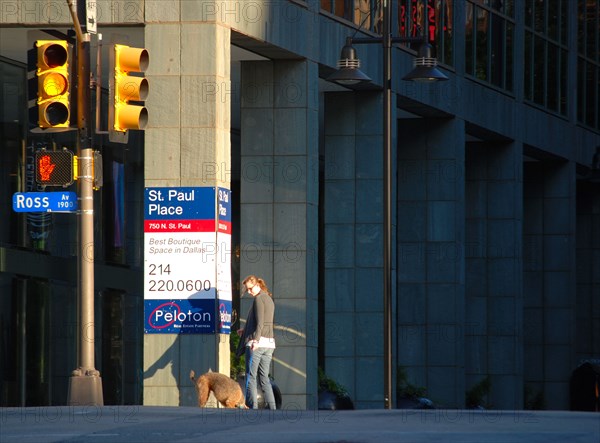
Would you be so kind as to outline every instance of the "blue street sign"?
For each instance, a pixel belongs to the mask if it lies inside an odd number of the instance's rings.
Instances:
[[[145,188],[145,195],[144,199],[145,209],[145,220],[215,220],[215,187],[177,187],[175,188]]]
[[[13,194],[13,210],[16,212],[75,212],[77,209],[77,196],[75,192],[61,191],[56,192],[35,192],[17,193]]]

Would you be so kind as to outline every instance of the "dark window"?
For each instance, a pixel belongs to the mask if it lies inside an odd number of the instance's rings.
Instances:
[[[0,225],[0,244],[16,246],[24,246],[20,241],[22,237],[22,217],[12,210],[12,193],[24,191],[19,187],[22,181],[24,166],[22,161],[23,139],[25,133],[27,97],[26,82],[26,67],[21,64],[0,57],[0,83],[2,87],[0,91],[0,186],[5,192],[0,194],[0,202],[2,209],[3,219]]]
[[[416,37],[422,35],[423,23],[426,23],[426,30],[429,41],[434,48],[438,62],[448,65],[453,65],[453,22],[454,0],[427,0],[426,10],[424,7],[425,3],[423,0],[398,0],[398,36],[404,36]]]
[[[391,4],[393,14],[397,14],[398,22],[397,36],[421,36],[424,21],[426,17],[428,39],[434,48],[438,61],[447,65],[453,65],[453,10],[454,0],[427,0],[427,6],[425,11],[423,0],[399,0]],[[382,0],[321,0],[321,9],[352,22],[361,28],[377,33],[381,33],[382,9]]]
[[[600,6],[597,0],[578,0],[578,28],[577,37],[578,45],[577,70],[578,74],[577,83],[578,96],[577,117],[579,122],[596,129],[600,128],[600,90],[599,86],[600,78],[600,51],[599,47],[600,31]]]
[[[525,0],[525,53],[524,57],[525,69],[524,90],[525,99],[565,116],[567,112],[567,89],[566,85],[567,47],[567,14],[568,0]]]
[[[321,0],[321,9],[352,22],[356,25],[362,28],[376,32],[381,32],[381,1],[377,0]]]
[[[468,0],[465,5],[466,23],[465,35],[466,39],[465,52],[466,61],[465,65],[466,73],[471,76],[512,92],[513,87],[514,23],[514,0]]]

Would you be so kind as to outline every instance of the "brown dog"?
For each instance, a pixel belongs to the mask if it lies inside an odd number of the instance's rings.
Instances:
[[[202,375],[196,380],[195,373],[192,369],[190,372],[190,379],[194,382],[198,397],[198,407],[205,407],[209,397],[210,392],[212,391],[217,400],[226,408],[246,408],[245,401],[240,385],[235,381],[223,374],[210,371]]]

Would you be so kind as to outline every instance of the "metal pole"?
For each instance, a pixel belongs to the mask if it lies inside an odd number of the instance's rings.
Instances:
[[[383,72],[384,76],[383,81],[383,181],[384,185],[383,200],[384,209],[383,238],[383,280],[384,348],[384,406],[387,410],[392,408],[392,277],[391,266],[392,244],[392,222],[391,218],[392,208],[392,167],[391,132],[391,49],[392,45],[391,32],[391,15],[390,6],[391,0],[383,0]]]
[[[73,371],[70,379],[68,405],[103,405],[102,385],[99,371],[95,370],[94,353],[95,338],[94,329],[94,249],[93,152],[91,145],[90,38],[90,34],[81,32],[79,23],[84,22],[87,2],[78,2],[76,16],[71,0],[67,0],[74,20],[77,33],[77,119],[78,131],[77,150],[79,174],[77,183],[79,200],[78,231],[79,248],[78,255],[78,298],[79,316],[78,320],[79,343],[78,368]]]
[[[423,25],[423,37],[392,37],[391,32],[392,15],[391,10],[391,0],[382,0],[382,38],[347,38],[346,47],[351,47],[352,43],[382,43],[383,61],[383,195],[383,321],[384,403],[384,408],[391,409],[393,400],[392,389],[393,360],[392,349],[392,315],[393,311],[392,294],[392,197],[392,94],[392,43],[427,43],[426,16],[427,4],[424,0]],[[357,69],[360,75],[350,75],[346,72],[344,76],[332,76],[332,80],[344,84],[349,84],[349,81],[361,82],[368,78]],[[430,81],[437,80],[448,80],[443,74],[432,72],[435,76],[424,76],[420,72],[418,76],[404,79],[416,80],[417,79]],[[342,59],[349,58],[343,51]],[[353,53],[351,58],[356,58]]]
[[[89,75],[90,70],[89,57],[89,37],[87,41],[79,42],[78,47],[79,60],[78,65],[78,124],[79,130],[78,159],[81,175],[79,175],[78,183],[80,204],[79,221],[79,254],[81,291],[81,321],[80,330],[82,342],[81,346],[80,367],[87,370],[94,368],[94,354],[93,350],[94,340],[94,308],[93,304],[94,294],[94,267],[93,206],[92,170],[91,166],[92,152],[90,145],[90,131],[89,106],[90,102]]]

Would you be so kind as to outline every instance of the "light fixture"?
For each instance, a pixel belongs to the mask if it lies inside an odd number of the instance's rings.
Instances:
[[[346,42],[341,51],[340,58],[337,63],[338,70],[329,76],[326,80],[343,85],[351,85],[372,81],[369,77],[360,70],[360,61],[356,55],[356,51],[352,45],[352,38],[347,36]]]
[[[402,79],[408,81],[425,82],[442,81],[448,80],[448,77],[441,72],[437,67],[437,59],[432,56],[433,50],[432,46],[428,42],[423,42],[419,48],[417,57],[414,60],[414,69],[405,76]]]
[[[360,60],[357,56],[353,43],[376,43],[383,42],[383,38],[361,38],[355,39],[351,37],[347,37],[346,42],[341,51],[340,58],[337,63],[337,70],[328,77],[327,80],[333,82],[346,86],[353,85],[360,83],[370,82],[372,79],[360,70]],[[404,37],[389,37],[390,43],[419,43],[419,47],[417,56],[414,60],[414,69],[402,78],[404,81],[425,82],[445,81],[449,78],[437,68],[437,60],[433,55],[433,48],[427,41],[420,38]]]

